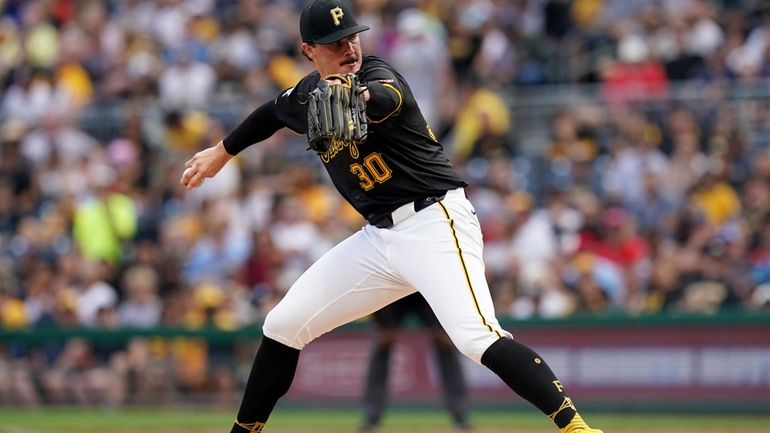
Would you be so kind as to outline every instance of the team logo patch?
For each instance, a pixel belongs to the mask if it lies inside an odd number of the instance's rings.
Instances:
[[[332,9],[331,8],[330,13],[331,15],[335,26],[340,26],[341,24],[341,20],[344,15],[343,11],[340,7],[336,7]]]

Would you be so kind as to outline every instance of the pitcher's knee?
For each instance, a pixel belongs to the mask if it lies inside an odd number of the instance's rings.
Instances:
[[[485,345],[483,350],[480,345],[478,340],[467,339],[461,342],[458,342],[457,347],[460,352],[467,357],[480,364],[481,355],[488,345]]]
[[[294,317],[283,315],[273,310],[267,314],[262,327],[263,334],[268,337],[290,347],[301,350],[304,346],[308,344],[310,339],[302,328],[302,324]]]
[[[510,333],[487,333],[469,338],[465,338],[461,340],[455,340],[455,343],[459,351],[464,355],[481,365],[481,358],[485,351],[497,340],[502,337],[510,337]]]

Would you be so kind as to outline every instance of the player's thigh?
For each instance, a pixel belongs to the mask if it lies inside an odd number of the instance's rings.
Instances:
[[[418,292],[409,296],[409,312],[418,317],[422,325],[428,328],[440,328],[440,324],[433,311],[421,293]]]
[[[330,250],[300,276],[284,297],[267,316],[262,329],[265,335],[292,347],[300,349],[317,337],[342,325],[367,315],[412,292],[414,288],[408,287],[389,270],[390,266],[382,253],[383,248],[379,238],[362,229]]]
[[[482,260],[483,248],[480,228],[472,207],[467,200],[446,200],[423,211],[432,212],[432,216],[425,215],[421,224],[416,220],[413,234],[406,233],[401,249],[401,259],[397,267],[406,280],[423,295],[444,329],[461,352],[478,362],[486,348],[501,337],[510,335],[501,328],[495,316],[493,304],[486,279]],[[415,217],[421,217],[419,212]]]

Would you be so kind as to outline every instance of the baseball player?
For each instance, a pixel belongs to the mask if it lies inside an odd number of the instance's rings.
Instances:
[[[285,128],[308,135],[309,147],[317,153],[337,190],[369,223],[330,250],[301,275],[280,302],[268,314],[263,325],[263,338],[256,355],[231,433],[261,432],[279,398],[287,392],[293,379],[301,349],[316,338],[344,324],[367,315],[415,291],[421,292],[459,352],[494,371],[510,388],[546,414],[563,433],[602,433],[586,425],[555,375],[540,356],[501,328],[495,316],[482,261],[482,236],[474,208],[464,193],[465,181],[459,177],[423,117],[408,86],[400,74],[382,59],[361,53],[359,34],[369,28],[357,23],[348,0],[313,0],[304,7],[299,20],[303,54],[314,64],[315,71],[253,111],[219,143],[195,154],[186,164],[180,183],[191,190],[218,172],[235,154]],[[364,107],[365,120],[358,116]]]
[[[376,330],[375,339],[368,368],[364,393],[364,422],[358,431],[363,432],[376,431],[385,408],[390,356],[399,328],[407,317],[412,314],[418,317],[423,325],[431,330],[432,341],[445,401],[457,432],[469,430],[467,411],[467,391],[464,375],[456,351],[424,298],[417,292],[398,300],[374,313],[372,317]]]

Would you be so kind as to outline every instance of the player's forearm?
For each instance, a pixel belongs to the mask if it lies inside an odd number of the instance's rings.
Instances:
[[[236,155],[245,148],[255,143],[259,142],[268,138],[285,125],[278,119],[275,108],[275,102],[271,100],[256,109],[248,116],[226,137],[223,140],[224,147],[230,155]]]

